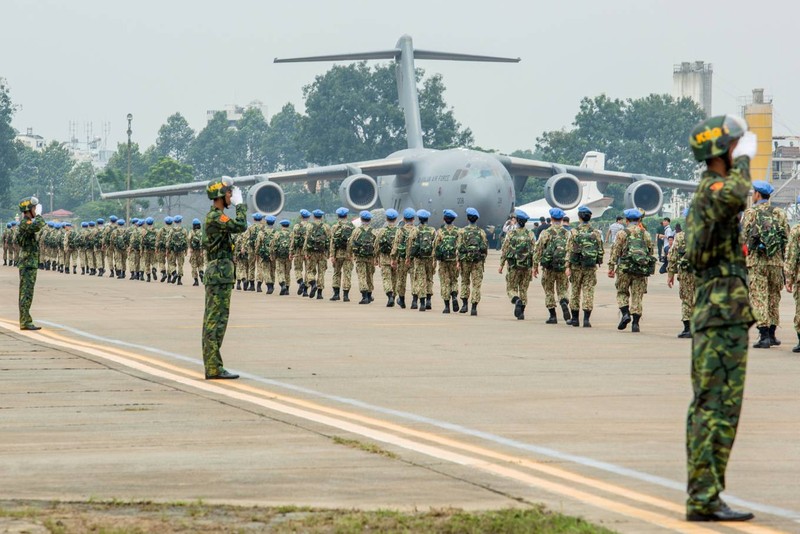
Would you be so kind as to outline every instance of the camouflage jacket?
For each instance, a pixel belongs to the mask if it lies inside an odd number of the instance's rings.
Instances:
[[[742,220],[742,233],[746,242],[748,238],[753,232],[757,232],[756,226],[757,222],[757,215],[759,211],[772,211],[771,215],[773,222],[784,232],[784,236],[788,237],[790,232],[789,226],[785,212],[779,208],[771,206],[768,202],[761,202],[745,210]],[[746,264],[748,267],[759,266],[782,266],[784,261],[785,247],[780,253],[770,257],[760,253],[756,250],[749,250],[746,259]]]
[[[786,283],[795,286],[800,278],[800,225],[796,225],[789,234],[786,258],[784,265],[784,271]]]
[[[673,276],[677,273],[681,274],[691,272],[688,260],[686,257],[686,232],[680,232],[675,235],[674,240],[667,257],[667,274]]]
[[[206,216],[203,239],[208,263],[206,268],[204,281],[205,285],[218,285],[233,284],[235,280],[233,257],[233,234],[243,233],[247,227],[247,206],[243,203],[236,206],[236,219],[231,219],[223,211],[213,207]]]
[[[37,234],[47,224],[41,215],[37,215],[32,219],[21,219],[19,225],[19,229],[16,237],[16,241],[19,246],[20,253],[18,263],[19,269],[35,269],[38,267],[39,255],[39,250],[37,240]]]
[[[638,222],[633,222],[624,229],[619,231],[610,252],[609,263],[609,269],[612,271],[617,271],[621,260],[627,252],[627,248],[629,237],[641,234],[649,251],[652,256],[654,252],[652,240],[649,233],[640,226]]]

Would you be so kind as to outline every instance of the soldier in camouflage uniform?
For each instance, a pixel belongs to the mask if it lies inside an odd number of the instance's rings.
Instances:
[[[177,285],[182,285],[182,280],[186,258],[186,254],[189,247],[189,236],[187,230],[182,227],[182,215],[177,215],[173,217],[173,225],[168,244],[168,262],[171,266],[167,270],[172,269],[172,278],[171,282]]]
[[[569,232],[562,224],[565,214],[560,208],[551,208],[549,212],[552,225],[540,233],[536,243],[533,260],[533,277],[537,279],[540,263],[543,269],[541,283],[545,293],[545,305],[550,315],[545,324],[557,324],[556,307],[556,293],[565,321],[570,321],[570,311],[567,293],[569,286],[569,281],[566,273],[567,265],[567,243]]]
[[[305,209],[300,210],[301,221],[292,228],[292,245],[290,254],[293,264],[298,286],[297,295],[308,296],[308,288],[305,279],[306,275],[305,268],[303,247],[305,243],[306,232],[309,226],[308,221],[312,213]]]
[[[102,276],[105,274],[106,270],[110,273],[109,277],[115,277],[113,247],[111,237],[115,228],[118,218],[114,215],[109,216],[109,224],[104,224],[102,232],[100,235],[101,255],[103,262],[99,269],[99,275]]]
[[[580,326],[579,321],[579,311],[583,308],[583,327],[591,327],[590,318],[593,308],[595,286],[597,285],[597,268],[603,261],[604,250],[600,231],[592,226],[590,222],[592,215],[591,210],[585,206],[580,206],[578,210],[579,225],[570,231],[566,246],[568,258],[568,268],[566,273],[569,278],[571,286],[571,317],[567,324],[576,327]]]
[[[126,220],[121,218],[117,220],[117,228],[114,235],[114,242],[115,264],[119,268],[117,279],[125,279],[127,262],[127,257],[129,234],[125,225]]]
[[[655,265],[655,260],[652,240],[648,232],[640,226],[641,213],[636,207],[624,211],[627,227],[618,233],[610,253],[608,277],[612,278],[616,276],[617,304],[622,314],[618,329],[623,331],[632,320],[632,332],[640,332],[639,324],[643,311],[642,304],[643,296],[647,291],[647,279]],[[642,255],[646,256],[646,266],[643,265]]]
[[[144,221],[140,219],[135,219],[135,224],[133,220],[129,228],[128,241],[128,264],[131,275],[131,280],[144,280],[143,274],[140,274],[142,254],[143,236],[142,228]]]
[[[246,236],[247,229],[242,233],[233,238],[234,250],[234,272],[236,276],[236,289],[246,291],[248,290],[247,275],[246,271],[248,258],[248,250]]]
[[[675,276],[677,274],[679,285],[679,297],[681,300],[681,314],[683,325],[683,331],[677,335],[678,338],[691,338],[690,322],[694,307],[695,299],[695,277],[685,256],[686,250],[686,232],[679,232],[675,235],[673,243],[668,253],[667,260],[668,287],[673,288]]]
[[[686,439],[688,480],[687,521],[745,521],[753,518],[753,514],[730,509],[719,496],[725,488],[725,472],[737,429],[742,405],[747,355],[748,331],[754,320],[748,296],[747,271],[741,245],[738,215],[745,207],[750,186],[749,165],[757,150],[756,136],[746,132],[747,126],[742,119],[731,116],[718,116],[705,120],[693,129],[690,141],[695,160],[706,162],[707,167],[697,187],[686,222],[686,257],[694,272],[697,284],[695,307],[692,318],[692,384],[694,396],[688,410]]]
[[[413,224],[416,213],[412,208],[406,208],[403,212],[403,222],[399,225],[396,237],[390,253],[392,261],[392,265],[395,269],[395,276],[396,284],[394,288],[394,293],[398,306],[402,309],[406,309],[405,296],[408,278],[411,273],[410,267],[406,260],[406,249],[409,235],[414,226]]]
[[[256,244],[256,249],[259,260],[258,270],[260,278],[258,283],[259,289],[263,282],[266,286],[266,294],[272,294],[274,291],[274,285],[276,273],[276,264],[270,253],[270,247],[275,231],[274,225],[276,221],[276,217],[272,215],[265,216],[266,226],[261,227]]]
[[[258,257],[256,243],[263,224],[263,214],[258,213],[253,215],[253,222],[241,236],[241,246],[244,252],[241,258],[241,273],[239,277],[242,279],[245,291],[256,291],[256,272],[258,261]],[[259,287],[259,292],[263,290]]]
[[[452,301],[452,307],[454,311],[458,311],[458,263],[457,244],[459,231],[453,224],[458,214],[452,210],[446,209],[443,213],[444,224],[436,233],[434,244],[435,256],[438,261],[438,265],[440,285],[440,293],[445,305],[442,313],[449,315]]]
[[[232,252],[233,248],[232,234],[239,234],[247,230],[247,207],[243,202],[241,192],[229,178],[225,177],[220,180],[211,181],[207,187],[207,196],[214,202],[206,218],[204,239],[208,263],[204,281],[205,289],[205,308],[203,326],[202,348],[206,379],[237,379],[239,375],[227,371],[223,366],[220,350],[227,327],[229,315],[231,294],[235,277]],[[223,211],[232,204],[236,207],[236,219],[230,219]]]
[[[800,353],[800,288],[798,288],[800,281],[800,225],[796,225],[791,230],[788,239],[786,258],[784,265],[784,273],[787,291],[793,294],[795,305],[795,312],[793,325],[798,338],[798,345],[792,348],[792,353]]]
[[[104,239],[107,234],[111,224],[106,225],[104,218],[97,218],[96,223],[95,252],[95,257],[98,271],[97,276],[102,277],[105,271],[106,259],[106,248],[104,243]]]
[[[486,234],[476,223],[479,218],[479,213],[475,208],[467,207],[466,214],[469,224],[459,231],[457,244],[459,267],[461,274],[461,295],[462,305],[459,313],[466,313],[468,305],[471,301],[470,316],[477,316],[477,306],[481,299],[481,291],[484,272],[484,266],[488,249],[488,240]]]
[[[393,307],[395,304],[395,298],[394,289],[396,285],[396,265],[392,266],[392,257],[391,253],[399,229],[397,225],[398,212],[390,207],[385,213],[387,225],[379,230],[376,235],[377,249],[377,262],[381,269],[382,284],[384,292],[388,298],[386,307]]]
[[[332,285],[334,293],[330,300],[337,302],[340,298],[340,289],[343,293],[341,298],[345,302],[349,302],[349,295],[353,266],[353,260],[348,250],[348,242],[355,228],[352,222],[347,219],[349,212],[348,208],[341,207],[336,210],[338,219],[331,229],[331,237],[329,251],[329,256],[331,260],[333,269]]]
[[[13,261],[12,264],[14,266],[18,266],[19,259],[20,247],[17,238],[20,228],[18,221],[12,221],[12,229],[10,238],[11,244]]]
[[[21,330],[38,330],[42,328],[35,325],[30,314],[30,309],[33,299],[39,261],[39,248],[37,240],[37,235],[46,224],[40,214],[42,210],[41,205],[36,197],[29,197],[19,202],[19,208],[23,218],[20,222],[20,227],[16,237],[20,250],[19,263],[18,263],[20,279],[19,290],[19,313]]]
[[[66,272],[69,273],[71,268],[72,274],[77,274],[77,261],[76,238],[77,232],[73,228],[72,223],[68,222],[66,224],[66,233],[64,237],[65,264]]]
[[[785,212],[779,208],[770,205],[769,200],[773,190],[773,186],[764,180],[754,181],[753,206],[745,210],[742,220],[742,232],[745,238],[748,250],[746,261],[749,273],[750,291],[750,300],[756,319],[756,323],[759,333],[759,339],[753,348],[767,348],[780,345],[780,341],[776,337],[776,329],[779,324],[779,307],[784,279],[783,265],[787,240],[790,231]]]
[[[282,219],[279,224],[280,228],[274,232],[269,247],[269,254],[276,266],[276,275],[280,288],[279,296],[284,296],[289,294],[289,286],[291,278],[291,263],[290,254],[292,237],[289,228],[291,222],[287,219]]]
[[[157,235],[157,230],[153,227],[154,221],[153,217],[147,217],[145,220],[145,226],[142,238],[142,268],[146,274],[146,280],[148,283],[157,279],[158,272],[155,265],[156,258],[155,258]]]
[[[321,300],[325,284],[325,274],[327,270],[327,260],[329,253],[331,234],[330,228],[323,220],[324,212],[316,208],[313,212],[314,218],[307,229],[303,249],[306,266],[306,282],[310,287],[309,297]]]
[[[203,279],[205,265],[204,250],[202,240],[202,231],[200,219],[196,218],[192,222],[192,230],[189,235],[189,262],[191,269],[191,273],[194,280],[193,286],[199,286],[199,281]]]
[[[534,233],[527,230],[525,226],[529,219],[528,214],[519,209],[514,212],[513,220],[517,226],[505,235],[501,251],[501,259],[498,273],[502,274],[505,265],[508,264],[509,270],[506,279],[508,292],[511,297],[511,302],[514,306],[514,316],[519,320],[524,320],[524,313],[527,303],[527,295],[532,277],[533,257],[536,243]]]
[[[348,254],[355,258],[355,268],[362,297],[358,304],[370,304],[374,299],[372,295],[374,287],[374,276],[377,246],[375,233],[370,225],[372,214],[365,210],[360,212],[361,225],[354,230],[348,242]]]
[[[76,244],[81,266],[81,274],[84,275],[89,274],[86,241],[89,225],[87,221],[83,221],[81,224],[81,229],[76,238]]]
[[[89,226],[84,243],[87,250],[87,257],[88,261],[87,270],[87,274],[93,275],[97,275],[98,271],[97,262],[98,257],[97,252],[97,246],[98,236],[96,228],[96,221],[89,221]]]
[[[411,309],[417,309],[417,303],[419,297],[419,311],[425,311],[431,309],[431,300],[433,289],[433,277],[435,273],[435,264],[433,242],[435,238],[435,230],[427,224],[430,214],[427,210],[421,209],[416,212],[419,224],[410,230],[406,244],[406,264],[410,265],[413,259],[412,272],[412,300]]]
[[[167,244],[171,230],[171,226],[173,221],[171,216],[166,216],[164,219],[165,226],[161,227],[156,234],[156,244],[155,261],[156,269],[160,270],[162,276],[159,282],[164,283],[167,279],[169,275],[167,269]]]

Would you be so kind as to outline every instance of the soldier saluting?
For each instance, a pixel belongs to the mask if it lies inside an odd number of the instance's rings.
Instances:
[[[205,308],[203,328],[202,348],[206,379],[235,379],[240,376],[224,369],[220,349],[226,331],[229,315],[231,294],[235,279],[233,259],[233,241],[232,234],[243,233],[247,227],[247,209],[243,201],[240,189],[234,186],[230,178],[225,177],[207,184],[207,197],[214,202],[206,217],[204,238],[207,260],[207,268],[205,274]],[[236,207],[236,219],[231,219],[223,211],[232,204]]]
[[[42,328],[35,325],[30,314],[30,308],[33,298],[39,260],[39,247],[37,239],[37,234],[46,224],[41,215],[42,207],[36,197],[29,197],[19,202],[19,208],[23,215],[23,219],[19,224],[19,229],[15,239],[19,247],[19,257],[18,264],[20,277],[19,296],[20,330],[38,330]]]

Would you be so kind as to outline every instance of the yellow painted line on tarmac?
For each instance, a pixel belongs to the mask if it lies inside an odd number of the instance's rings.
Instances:
[[[671,516],[645,510],[529,474],[514,468],[422,443],[386,432],[390,431],[535,471],[665,510],[682,516],[685,508],[681,505],[525,458],[503,454],[492,450],[384,421],[273,392],[239,382],[226,382],[225,387],[205,381],[202,373],[193,371],[147,356],[120,349],[66,337],[51,331],[19,332],[33,340],[44,336],[54,345],[75,350],[77,345],[82,351],[146,373],[202,390],[258,405],[265,408],[329,426],[457,464],[471,467],[624,515],[681,532],[694,533],[714,532],[696,524],[689,523]],[[728,524],[727,527],[751,534],[773,534],[781,531],[753,524]],[[16,330],[16,326],[0,319],[0,326],[10,330]],[[295,409],[277,401],[304,407]],[[343,419],[357,421],[362,424],[352,423]]]

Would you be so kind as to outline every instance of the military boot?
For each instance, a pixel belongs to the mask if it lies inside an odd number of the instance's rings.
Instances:
[[[349,293],[349,289],[347,290],[343,290],[343,299],[342,297],[343,302],[350,302]]]
[[[410,307],[410,309],[417,309],[418,307],[418,296],[413,294],[412,295],[412,301]]]
[[[236,288],[237,290],[241,290],[241,279],[238,279],[237,281]]]
[[[458,293],[454,291],[452,292],[451,293],[451,303],[452,309],[454,313],[459,310],[458,305]]]
[[[526,306],[525,304],[521,304],[521,300],[519,304],[520,306],[520,311],[516,318],[519,320],[524,320],[524,313]]]
[[[426,309],[426,301],[425,297],[420,297],[419,300],[419,310],[420,312],[424,312]]]
[[[374,301],[373,293],[372,291],[368,291],[367,294],[368,299],[370,303]]]
[[[85,274],[85,269],[82,265],[81,270],[81,275],[85,275],[86,273]]]
[[[476,316],[478,315],[477,310],[477,303],[472,303],[470,314],[472,316]]]
[[[769,335],[769,327],[758,327],[759,335],[759,339],[753,346],[753,348],[766,349],[770,348],[771,346]]]
[[[357,303],[360,304],[369,304],[369,300],[366,291],[361,291],[362,297],[362,299]]]
[[[332,301],[336,301],[340,300],[340,288],[333,288],[333,296],[329,299]]]
[[[568,299],[564,298],[559,301],[564,318],[565,321],[569,321],[571,316],[570,312],[569,303]]]
[[[305,284],[303,280],[302,279],[298,279],[297,281],[298,285],[297,296],[302,295],[305,289]]]
[[[147,280],[146,280],[148,283],[151,282],[151,275],[148,271],[147,276]]]
[[[73,274],[77,274],[77,266],[73,266]]]
[[[515,296],[511,298],[511,302],[512,304],[516,304],[519,299],[519,297],[517,296]]]
[[[780,346],[781,344],[780,339],[779,341],[776,337],[776,330],[777,326],[772,324],[769,328],[769,338],[771,346]]]
[[[262,289],[262,282],[260,281],[258,281],[256,289],[256,292],[263,292]]]
[[[641,316],[641,314],[632,314],[633,319],[632,326],[632,332],[636,333],[640,332],[640,327],[639,323]]]
[[[274,283],[267,283],[267,287],[266,294],[272,294],[274,291]]]
[[[308,296],[312,299],[316,296],[317,291],[317,287],[316,282],[312,282],[311,285],[311,289]]]
[[[65,269],[65,274],[71,274],[71,271],[69,266],[68,265]]]
[[[688,320],[683,320],[683,331],[678,334],[677,337],[680,338],[691,338],[692,336],[690,329],[690,321]]]
[[[135,278],[135,274],[134,271],[131,271],[130,273],[130,277],[127,279],[132,280],[136,279]]]
[[[321,288],[320,287],[317,291],[316,299],[318,300],[322,300],[323,298],[323,289]]]
[[[618,323],[618,330],[622,330],[626,329],[628,324],[631,322],[631,318],[629,310],[629,306],[624,306],[620,308],[622,315],[619,325]]]
[[[162,270],[161,272],[162,276],[160,280],[161,283],[165,282],[167,278],[167,274],[166,270]]]
[[[522,311],[522,302],[519,298],[515,303],[514,310],[513,314],[517,319]]]
[[[587,328],[591,328],[591,324],[589,320],[592,312],[592,310],[584,310],[583,323],[583,327]]]
[[[431,294],[427,294],[425,302],[425,309],[427,310],[431,310],[432,308],[432,296]]]
[[[201,270],[199,272],[199,277],[200,281],[204,283],[204,272],[205,271]]]
[[[798,339],[798,345],[797,345],[791,349],[793,353],[800,353],[800,332],[797,333]]]
[[[459,313],[463,313],[461,314],[467,313],[468,309],[468,300],[469,299],[461,297],[462,305],[460,309],[459,308]]]
[[[302,287],[301,297],[307,297],[308,295],[308,286],[304,283]]]
[[[571,317],[567,322],[566,324],[574,327],[578,327],[580,326],[579,317],[579,310],[571,310]]]
[[[399,297],[398,298],[397,302],[398,306],[402,309],[405,309],[406,307],[405,299],[404,295]]]
[[[123,269],[121,272],[120,270],[120,276],[117,278],[121,279],[125,279],[126,277],[126,273]]]
[[[139,277],[140,281],[144,281],[145,276],[145,272],[143,271],[139,271]]]
[[[557,324],[557,320],[556,309],[554,308],[548,308],[549,316],[550,317],[546,320],[546,324]]]
[[[199,281],[197,277],[195,277],[194,280],[193,287],[195,286],[199,286]],[[150,277],[149,273],[148,276],[148,282],[150,278]]]
[[[151,271],[152,276],[153,280],[155,280],[157,279],[158,271],[154,268],[152,268]]]
[[[395,299],[394,294],[393,292],[388,292],[390,293],[387,293],[388,300],[386,306],[387,307],[394,307],[395,303]]]
[[[281,296],[288,295],[289,291],[288,285],[284,282],[280,282],[279,285],[281,289],[280,288],[279,296]]]
[[[444,300],[444,308],[442,312],[444,314],[449,314],[451,313],[450,306],[450,301],[448,300]]]

